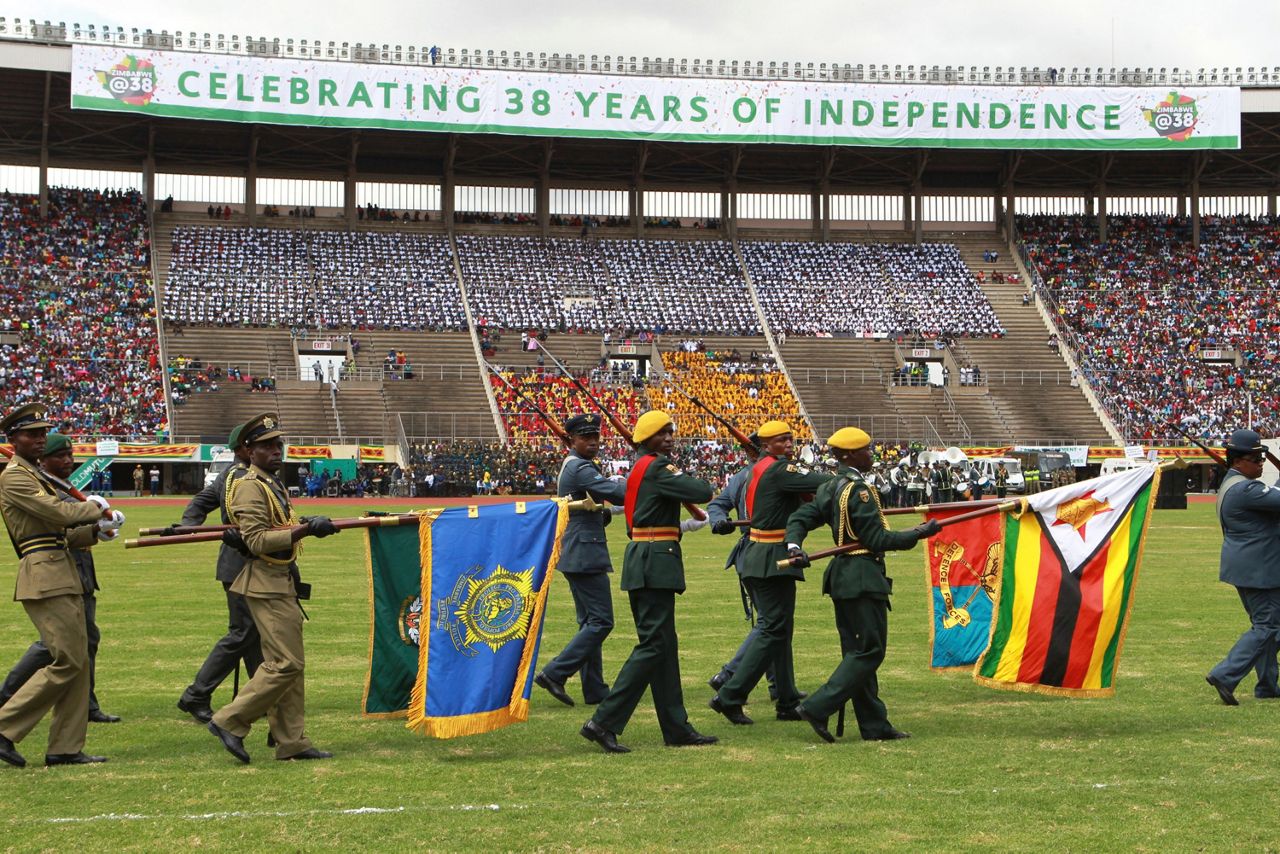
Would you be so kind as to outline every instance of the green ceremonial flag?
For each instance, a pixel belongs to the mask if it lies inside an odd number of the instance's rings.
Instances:
[[[422,624],[421,573],[419,554],[419,525],[409,525],[366,529],[366,544],[371,595],[371,622],[369,668],[363,702],[364,716],[382,718],[405,717],[418,670],[420,628]]]

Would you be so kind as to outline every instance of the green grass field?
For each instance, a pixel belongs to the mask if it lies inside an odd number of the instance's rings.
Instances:
[[[1240,686],[1241,707],[1225,708],[1202,678],[1246,626],[1235,591],[1217,581],[1218,534],[1209,503],[1183,511],[1159,511],[1151,529],[1114,699],[1072,700],[983,689],[964,675],[928,671],[926,596],[920,551],[891,557],[895,585],[889,652],[879,680],[893,722],[914,738],[891,744],[849,740],[824,745],[804,723],[776,723],[765,700],[755,703],[756,726],[735,728],[709,710],[706,683],[746,632],[735,579],[720,569],[730,541],[703,530],[687,539],[689,592],[678,601],[685,701],[696,728],[722,737],[718,747],[666,749],[646,698],[624,736],[632,754],[609,756],[577,735],[589,709],[563,707],[536,688],[529,723],[480,736],[441,742],[416,736],[396,721],[362,719],[359,710],[368,654],[368,600],[362,533],[309,542],[301,566],[315,588],[307,631],[308,734],[337,758],[321,763],[275,763],[260,725],[247,741],[255,763],[241,767],[209,733],[175,708],[176,699],[225,625],[225,605],[213,574],[213,545],[126,551],[119,545],[99,548],[101,647],[97,691],[105,709],[125,717],[120,725],[92,725],[87,749],[111,757],[106,766],[41,768],[47,721],[20,746],[34,767],[0,769],[6,850],[288,849],[431,850],[940,850],[1176,850],[1273,849],[1280,845],[1280,796],[1274,792],[1280,703],[1252,700],[1252,679]],[[813,569],[799,596],[795,662],[801,689],[819,686],[838,659],[838,645],[829,603],[820,596],[819,571]],[[9,602],[0,613],[0,668],[17,659],[33,633],[19,605]],[[572,631],[572,604],[563,579],[555,580],[542,652],[553,655]],[[616,672],[635,640],[625,599],[615,590],[618,626],[605,648],[606,671]],[[129,508],[128,531],[175,520],[182,506]],[[0,586],[11,586],[15,561],[8,560]],[[215,696],[215,707],[230,698],[229,683]],[[620,560],[620,528],[610,528]]]

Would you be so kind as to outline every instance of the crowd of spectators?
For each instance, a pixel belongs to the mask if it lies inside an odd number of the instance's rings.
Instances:
[[[715,241],[610,240],[589,241],[567,238],[457,236],[459,259],[477,324],[509,329],[541,328],[568,332],[593,332],[620,327],[633,332],[665,333],[674,332],[759,335],[758,321],[730,243]]]
[[[425,222],[430,220],[428,211],[412,210],[399,211],[384,209],[377,205],[369,203],[364,206],[357,206],[356,211],[358,221],[365,221],[400,222],[404,223],[415,222]],[[314,208],[312,208],[312,216],[314,216]]]
[[[47,403],[50,417],[64,433],[86,437],[94,435],[154,440],[168,431],[158,348],[145,207],[139,193],[50,188],[47,218],[40,218],[38,199],[30,195],[0,193],[0,332],[5,333],[0,349],[0,382],[6,410],[36,399]]]
[[[810,438],[809,427],[800,415],[800,407],[785,376],[769,353],[699,350],[697,342],[688,341],[677,350],[662,353],[664,380],[650,385],[649,394],[652,407],[669,411],[682,436],[731,441],[728,432],[707,413],[690,402],[676,387],[671,380],[723,416],[746,435],[766,421],[780,418],[791,424],[798,441]]]
[[[500,368],[501,378],[491,377],[492,388],[510,439],[517,442],[543,442],[555,437],[543,419],[521,394],[526,396],[561,425],[574,414],[599,412],[575,384],[555,370],[546,371],[531,367],[519,372]],[[630,384],[615,384],[600,382],[588,375],[577,377],[601,403],[628,425],[633,424],[649,404]],[[603,418],[601,437],[606,446],[618,437],[607,419]],[[519,395],[511,386],[520,390]]]
[[[208,364],[197,358],[178,354],[169,359],[168,370],[171,401],[175,406],[184,404],[192,393],[217,392],[223,387],[219,382],[245,383],[245,392],[275,392],[277,380],[272,376],[255,377],[243,374],[238,366],[229,366],[225,371],[221,365]]]
[[[1229,430],[1251,423],[1266,436],[1280,431],[1280,364],[1273,344],[1280,330],[1280,307],[1276,287],[1280,269],[1280,229],[1272,218],[1202,217],[1198,252],[1192,245],[1190,223],[1187,219],[1161,216],[1108,218],[1108,240],[1099,243],[1095,218],[1082,216],[1019,217],[1019,233],[1057,318],[1061,336],[1050,340],[1050,347],[1066,346],[1073,350],[1084,374],[1126,439],[1162,443],[1182,443],[1175,424],[1202,438],[1218,443]],[[1207,359],[1206,351],[1220,351],[1222,359]]]
[[[466,324],[447,237],[379,232],[306,231],[289,229],[176,227],[165,297],[165,317],[171,322],[201,325],[419,330],[462,329]]]
[[[791,335],[848,336],[1000,337],[1005,333],[991,305],[953,244],[905,244],[745,241],[740,244],[744,260],[773,331]]]

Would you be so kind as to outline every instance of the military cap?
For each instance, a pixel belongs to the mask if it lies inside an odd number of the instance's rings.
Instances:
[[[770,420],[761,425],[757,430],[756,433],[760,439],[769,439],[788,434],[793,432],[792,428],[784,422],[779,420]]]
[[[248,420],[241,428],[241,439],[245,445],[280,437],[284,432],[279,428],[278,416],[274,413],[264,413]]]
[[[636,443],[642,443],[658,433],[668,425],[674,426],[674,422],[666,413],[656,410],[651,410],[642,414],[633,428],[632,441]]]
[[[601,426],[601,416],[594,414],[578,414],[567,420],[564,425],[566,432],[570,435],[586,435],[599,434]]]
[[[24,405],[13,411],[2,420],[0,420],[0,432],[7,434],[15,431],[27,429],[50,428],[55,426],[46,419],[46,406],[39,402],[33,402]]]
[[[241,445],[241,438],[245,424],[239,424],[232,428],[228,438],[228,448],[233,451]]]
[[[864,431],[855,427],[845,427],[837,431],[828,438],[827,445],[844,450],[857,450],[870,445],[871,437]]]
[[[47,457],[63,451],[72,449],[72,443],[69,437],[61,433],[55,433],[48,435],[42,456]]]
[[[1263,453],[1265,449],[1260,434],[1250,429],[1238,429],[1232,432],[1225,446],[1226,450],[1240,454]]]

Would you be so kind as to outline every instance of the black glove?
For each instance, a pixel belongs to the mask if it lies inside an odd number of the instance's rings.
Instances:
[[[733,533],[735,526],[731,520],[727,519],[721,519],[713,523],[711,527],[712,533],[718,535],[725,535]]]
[[[809,557],[801,547],[797,546],[792,546],[788,548],[788,556],[792,567],[802,569],[810,566],[811,562]]]
[[[338,530],[330,518],[323,516],[316,516],[309,519],[307,523],[309,529],[308,533],[312,536],[319,538],[326,537],[338,533]]]
[[[931,519],[911,529],[916,535],[918,540],[927,538],[936,534],[942,530],[942,526],[937,520]]]
[[[223,532],[221,539],[224,544],[239,553],[246,558],[254,556],[247,546],[239,530],[237,529],[228,529]]]
[[[182,525],[182,523],[174,523],[164,528],[158,535],[166,537],[179,535],[176,529]]]

